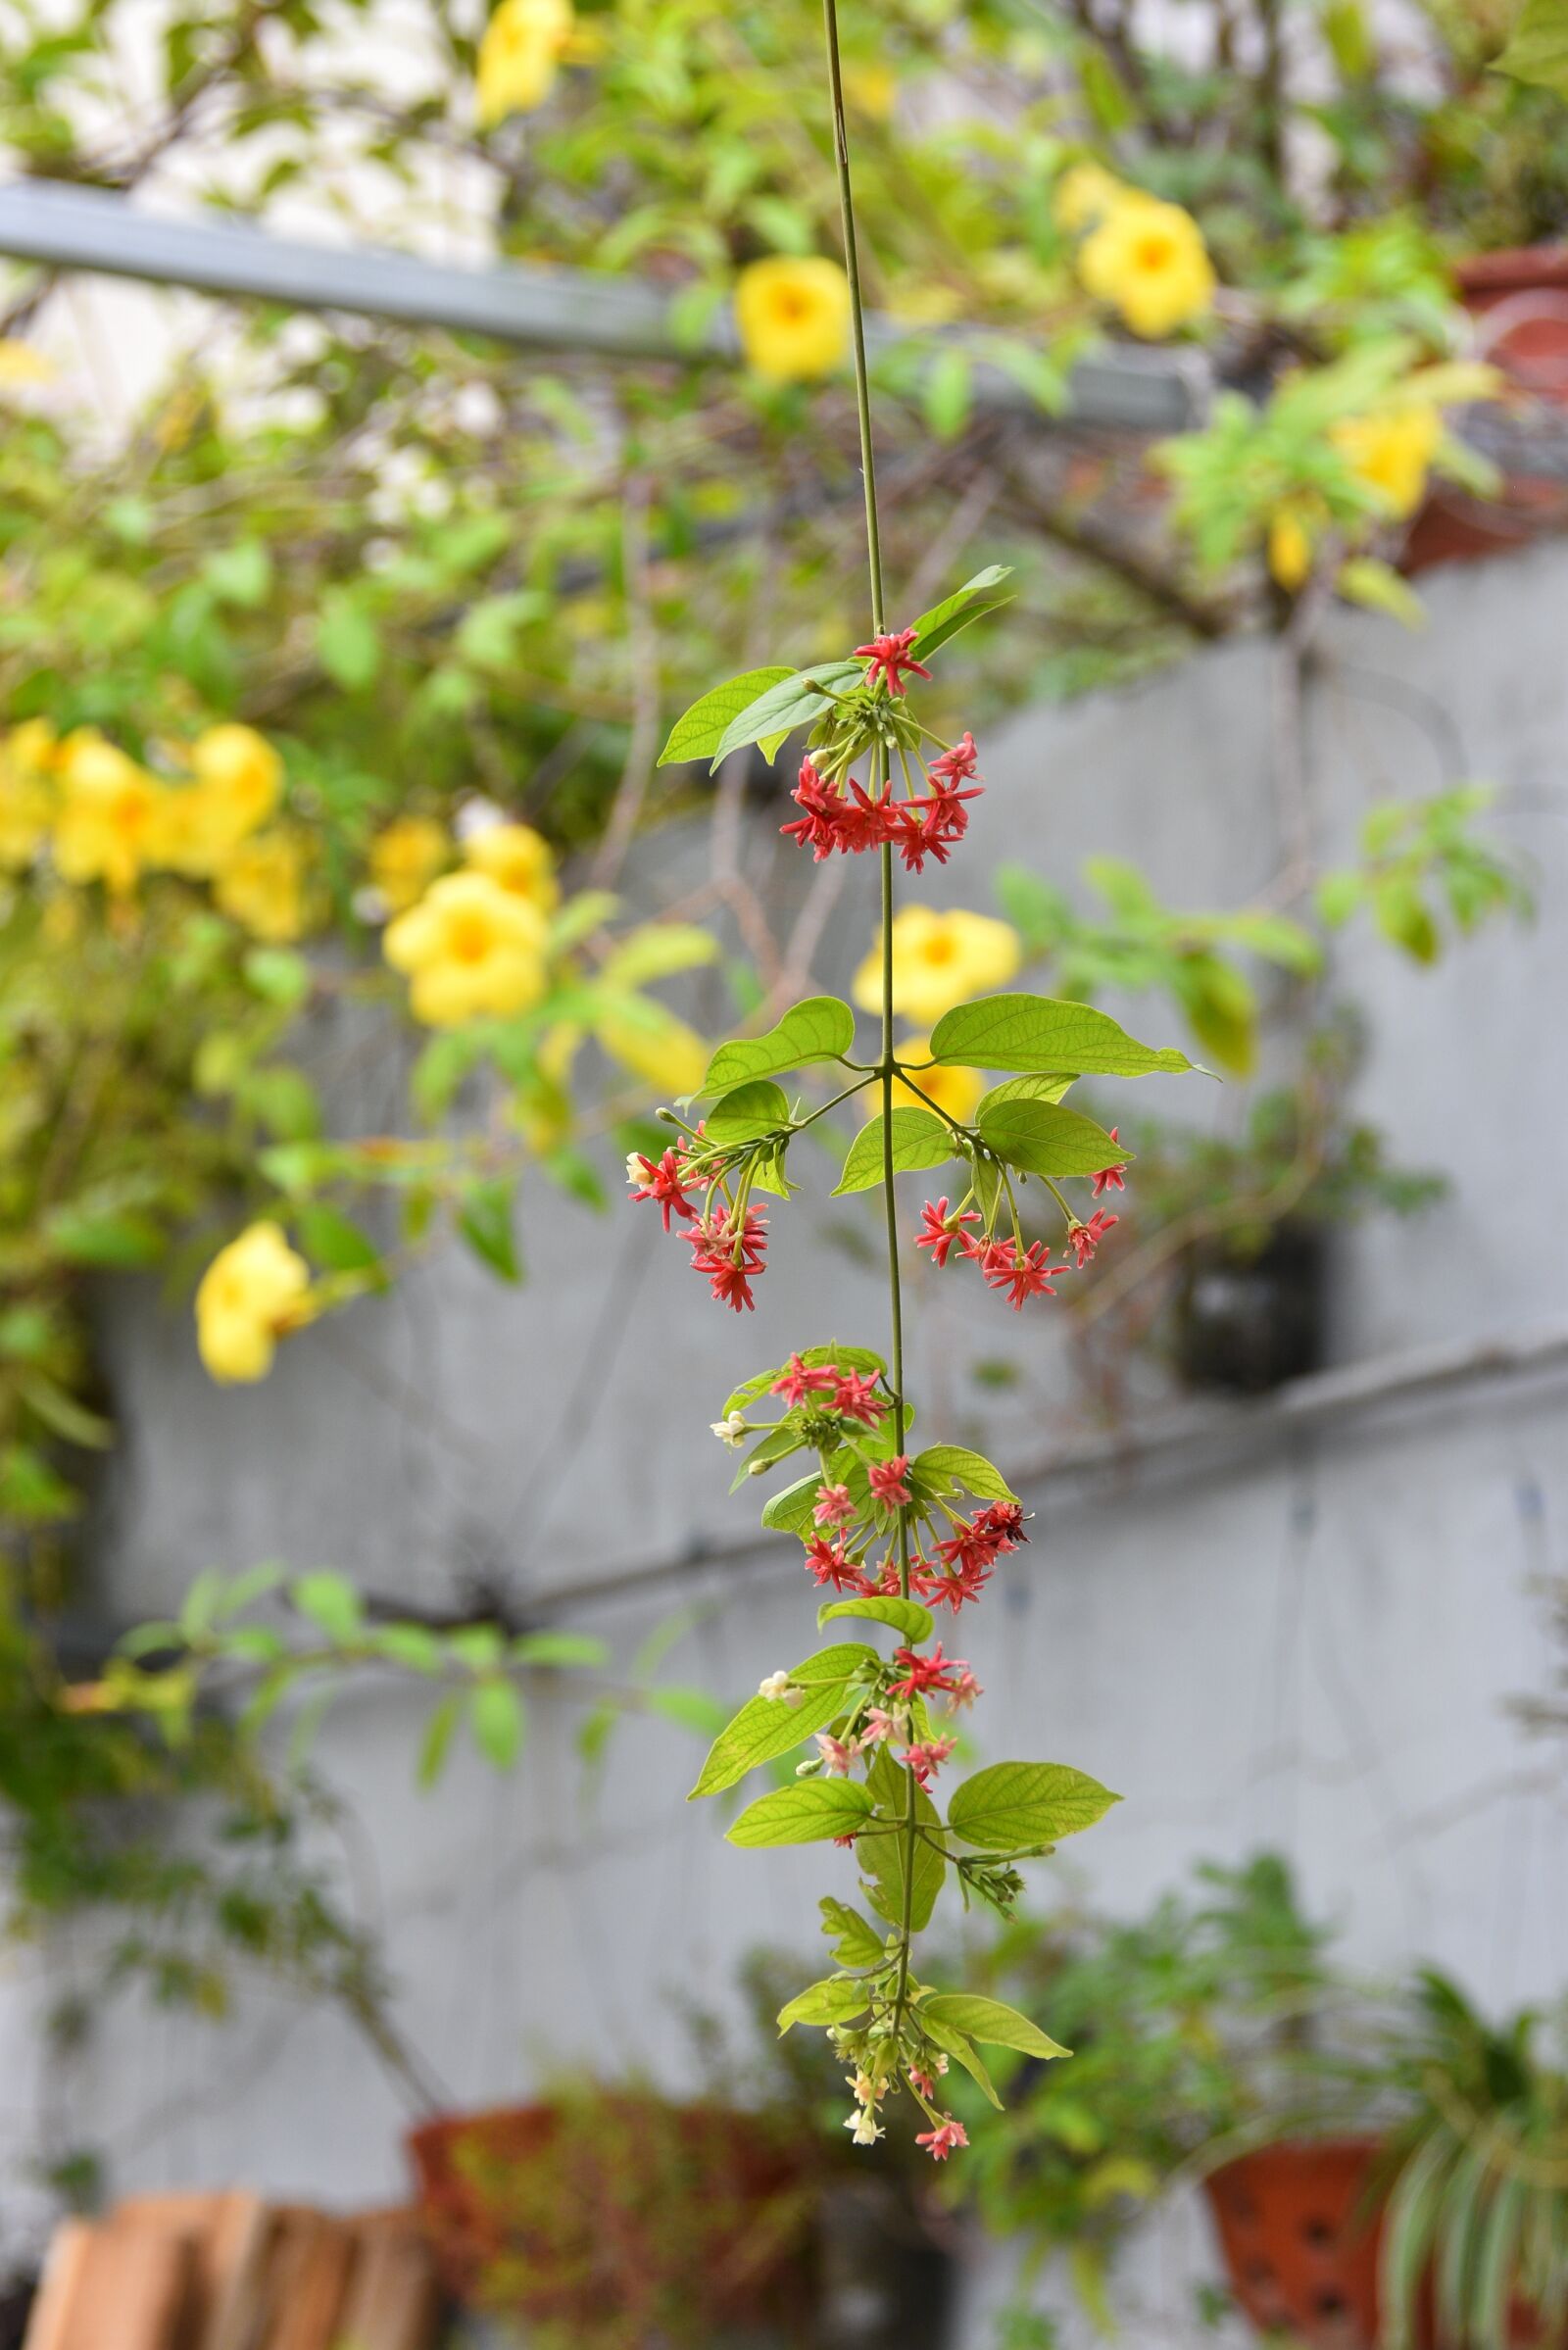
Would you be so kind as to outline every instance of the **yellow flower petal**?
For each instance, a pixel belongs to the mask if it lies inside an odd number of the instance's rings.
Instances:
[[[1021,944],[1014,929],[999,919],[961,910],[941,913],[919,904],[906,908],[894,918],[894,1010],[912,1020],[930,1024],[958,1003],[1004,985],[1018,970],[1022,957]],[[853,992],[857,1004],[869,1010],[881,1008],[881,954],[877,947],[857,971]]]
[[[1131,191],[1112,204],[1083,243],[1078,262],[1080,279],[1091,295],[1115,307],[1130,329],[1142,338],[1156,339],[1206,315],[1212,305],[1216,279],[1200,227],[1182,208]]]
[[[538,907],[479,871],[470,870],[446,875],[432,884],[420,902],[390,924],[382,940],[387,962],[411,978],[410,1004],[416,1019],[443,1028],[484,1015],[501,1016],[524,1009],[541,999],[548,985],[546,920]]]
[[[774,256],[752,264],[741,272],[735,290],[735,316],[747,363],[760,375],[776,381],[807,380],[828,374],[844,361],[849,345],[851,308],[848,281],[841,265],[829,258]]]
[[[198,1347],[209,1374],[220,1383],[253,1382],[265,1378],[271,1365],[278,1337],[309,1318],[309,1270],[275,1222],[265,1220],[252,1225],[214,1258],[198,1287],[195,1302]]]
[[[535,829],[520,823],[509,822],[491,825],[472,836],[464,846],[467,865],[485,874],[509,892],[529,901],[545,912],[552,912],[560,902],[561,890],[555,875],[555,857],[549,845]]]

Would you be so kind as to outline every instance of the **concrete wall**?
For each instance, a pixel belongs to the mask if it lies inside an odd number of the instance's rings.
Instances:
[[[1049,1313],[1018,1322],[955,1277],[915,1297],[915,1380],[932,1427],[974,1423],[976,1359],[1015,1357],[997,1451],[1027,1474],[1037,1535],[962,1642],[989,1689],[980,1724],[988,1754],[1047,1754],[1083,1765],[1128,1797],[1070,1864],[1113,1907],[1141,1905],[1197,1859],[1281,1845],[1357,1957],[1379,1968],[1431,1954],[1498,2004],[1558,1991],[1568,1912],[1563,1776],[1504,1710],[1548,1675],[1537,1579],[1564,1562],[1568,1282],[1562,1238],[1568,667],[1559,654],[1568,553],[1553,550],[1433,581],[1428,633],[1338,620],[1308,704],[1307,763],[1313,831],[1338,855],[1372,799],[1478,775],[1500,786],[1499,830],[1535,867],[1541,918],[1524,934],[1497,929],[1422,973],[1354,932],[1339,971],[1374,1023],[1362,1098],[1404,1160],[1446,1168],[1451,1195],[1417,1225],[1369,1227],[1343,1249],[1337,1314],[1344,1372],[1276,1406],[1151,1413],[1147,1442],[1104,1459],[1073,1395]],[[105,1595],[122,1615],[158,1609],[205,1563],[333,1560],[380,1587],[437,1600],[467,1571],[500,1568],[524,1591],[557,1592],[649,1562],[692,1562],[656,1587],[576,1609],[626,1650],[674,1606],[695,1611],[669,1669],[728,1695],[810,1645],[809,1591],[785,1545],[755,1549],[751,1502],[725,1500],[723,1463],[707,1431],[730,1377],[826,1331],[876,1342],[884,1311],[873,1275],[819,1238],[820,1207],[785,1211],[756,1320],[720,1316],[647,1222],[553,1206],[527,1290],[505,1294],[463,1261],[290,1345],[264,1390],[222,1395],[198,1370],[187,1322],[144,1299],[104,1334],[126,1436],[99,1544]],[[463,1757],[435,1795],[414,1795],[404,1701],[368,1692],[344,1706],[321,1756],[359,1818],[353,1878],[388,1934],[401,2024],[454,2100],[491,2101],[572,2060],[680,2073],[685,2045],[666,1994],[683,1983],[720,2003],[734,1958],[760,1938],[802,1942],[815,1893],[851,1885],[847,1856],[734,1854],[711,1813],[683,1807],[693,1750],[666,1725],[629,1724],[588,1809],[562,1709],[547,1705],[518,1777],[501,1783]],[[1178,903],[1234,903],[1264,887],[1280,863],[1269,652],[1237,645],[1121,698],[1024,716],[985,744],[990,794],[942,896],[983,906],[987,863],[1010,854],[1061,876],[1095,850],[1134,856]],[[400,2102],[345,2024],[259,1996],[238,2025],[208,2034],[175,2018],[104,2033],[72,2068],[26,2073],[21,2027],[37,1984],[19,1963],[0,2026],[20,2057],[5,2124],[19,2151],[42,2117],[58,2142],[108,2139],[118,2184],[232,2180],[346,2199],[395,2187]],[[1146,2340],[1170,2339],[1201,2232],[1179,2214],[1145,2263]],[[837,920],[827,978],[842,978],[867,943],[870,877],[856,875]],[[1234,1118],[1235,1094],[1160,1081],[1189,1115]],[[1511,1368],[1462,1360],[1470,1346],[1530,1339]],[[971,2339],[996,2277],[978,2277]],[[1141,1032],[1175,1033],[1145,1004]]]

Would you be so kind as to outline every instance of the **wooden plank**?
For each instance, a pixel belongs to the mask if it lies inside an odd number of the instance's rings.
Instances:
[[[23,2350],[62,2350],[70,2315],[78,2293],[94,2233],[92,2226],[82,2219],[69,2219],[58,2226],[50,2241],[39,2288],[30,2310]]]
[[[332,2350],[434,2350],[441,2314],[441,2295],[427,2248],[405,2221],[402,2227],[389,2226],[379,2216],[368,2227],[355,2227],[358,2259]]]
[[[42,2292],[29,2324],[25,2350],[191,2350],[190,2323],[194,2302],[194,2249],[190,2236],[147,2228],[119,2228],[111,2222],[87,2228],[80,2248],[68,2243],[62,2264],[63,2281],[57,2293]]]
[[[246,2190],[152,2194],[127,2198],[115,2208],[110,2223],[116,2229],[128,2227],[187,2240],[192,2246],[194,2281],[191,2326],[192,2350],[253,2350],[262,2312],[261,2298],[272,2230],[271,2215],[262,2198]]]
[[[266,2350],[333,2350],[355,2258],[354,2238],[347,2227],[315,2213],[289,2213],[280,2222],[276,2255],[270,2265],[269,2321],[262,2338]]]

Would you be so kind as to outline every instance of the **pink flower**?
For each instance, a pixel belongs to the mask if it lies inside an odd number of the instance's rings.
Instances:
[[[982,1268],[987,1284],[997,1290],[1010,1289],[1009,1304],[1018,1312],[1026,1298],[1038,1294],[1056,1296],[1051,1280],[1069,1269],[1066,1265],[1053,1266],[1050,1262],[1050,1247],[1044,1242],[1034,1243],[1020,1254],[1014,1242],[1010,1239],[995,1245],[987,1253]]]
[[[870,1462],[867,1467],[867,1478],[872,1496],[886,1507],[908,1505],[912,1497],[906,1481],[909,1466],[908,1456],[901,1453],[886,1460]]]
[[[1092,1197],[1099,1198],[1107,1190],[1126,1190],[1123,1178],[1126,1160],[1097,1172],[1092,1179]],[[1119,1140],[1118,1128],[1112,1127],[1109,1131],[1109,1137],[1112,1142]]]
[[[845,1417],[872,1427],[878,1425],[887,1407],[883,1399],[875,1393],[875,1377],[864,1377],[852,1373],[841,1374],[834,1373],[837,1384],[832,1400],[832,1408]]]
[[[944,1658],[943,1645],[937,1641],[929,1655],[922,1656],[906,1645],[895,1650],[892,1663],[906,1677],[890,1685],[889,1695],[896,1697],[911,1697],[926,1690],[950,1692],[959,1685],[955,1677],[968,1675],[968,1666],[962,1661]]]
[[[973,780],[977,773],[977,750],[970,732],[966,730],[956,746],[931,762],[928,771],[933,782],[950,786]]]
[[[693,1269],[709,1276],[712,1297],[736,1310],[756,1309],[749,1280],[763,1270],[766,1246],[765,1218],[761,1211],[748,1208],[742,1228],[733,1231],[731,1213],[721,1212],[707,1229],[701,1225],[687,1237],[693,1249]]]
[[[1119,1222],[1119,1217],[1097,1210],[1087,1222],[1075,1222],[1068,1228],[1067,1245],[1073,1249],[1076,1269],[1082,1269],[1094,1256],[1099,1244],[1107,1232]]]
[[[950,2116],[945,2116],[940,2126],[934,2130],[917,2134],[915,2143],[928,2147],[934,2160],[943,2161],[956,2148],[967,2147],[968,2142],[964,2127]]]
[[[892,1716],[882,1708],[872,1707],[867,1710],[860,1736],[860,1743],[863,1748],[877,1742],[887,1740],[898,1735],[898,1728]]]
[[[929,679],[931,672],[910,655],[917,631],[910,627],[899,632],[879,634],[870,643],[855,649],[857,657],[868,661],[866,682],[873,685],[880,679],[885,680],[889,694],[901,698],[906,690],[902,680],[904,671]]]
[[[922,1787],[928,1787],[939,1766],[950,1757],[956,1743],[956,1737],[933,1738],[925,1742],[910,1745],[906,1751],[903,1759]]]
[[[978,1517],[973,1521],[957,1520],[952,1537],[938,1544],[938,1555],[947,1567],[966,1572],[976,1569],[987,1570],[992,1566],[1000,1544],[990,1526]]]
[[[802,847],[811,846],[816,862],[829,857],[839,843],[839,821],[842,806],[839,796],[828,792],[808,757],[802,762],[798,784],[791,796],[805,812],[801,818],[780,827],[782,835],[795,838]]]
[[[994,1502],[978,1514],[974,1522],[976,1529],[983,1530],[996,1543],[1000,1552],[1007,1553],[1029,1540],[1023,1532],[1024,1512],[1020,1503],[1011,1500]]]
[[[936,802],[905,802],[897,810],[897,829],[889,829],[906,871],[922,875],[928,857],[943,866],[948,861],[952,835],[944,822]],[[966,814],[959,810],[966,824]]]
[[[948,1689],[949,1712],[956,1712],[968,1708],[984,1692],[972,1671],[966,1664],[956,1670],[956,1678]]]
[[[924,1202],[921,1211],[921,1230],[916,1238],[916,1248],[930,1249],[932,1263],[940,1269],[945,1266],[955,1239],[967,1240],[962,1227],[979,1221],[978,1211],[970,1209],[950,1213],[949,1199],[945,1195],[938,1202]]]
[[[930,2077],[918,2067],[911,2065],[907,2067],[907,2076],[910,2082],[921,2095],[928,2099],[933,2098],[935,2093],[934,2084]]]
[[[852,1849],[856,1841],[856,1831],[844,1835],[835,1836],[831,1839],[835,1847],[847,1849]]]
[[[856,1505],[846,1485],[825,1484],[818,1489],[813,1509],[813,1521],[820,1526],[839,1526],[853,1520],[856,1515]]]
[[[901,1594],[901,1579],[899,1563],[895,1557],[890,1556],[885,1560],[880,1577],[873,1589],[882,1596],[897,1596]]]
[[[671,1210],[685,1219],[693,1218],[698,1210],[687,1198],[683,1187],[694,1182],[679,1161],[675,1151],[671,1147],[656,1162],[643,1153],[632,1153],[628,1159],[628,1181],[636,1181],[634,1170],[639,1165],[643,1172],[642,1188],[631,1191],[630,1198],[633,1202],[653,1199],[662,1205],[663,1230],[669,1233]]]
[[[783,1396],[790,1406],[800,1405],[808,1395],[832,1389],[840,1378],[837,1368],[832,1364],[815,1367],[805,1366],[799,1353],[793,1353],[782,1375],[773,1383],[769,1392]]]
[[[934,1578],[934,1588],[922,1591],[922,1596],[928,1597],[933,1605],[947,1604],[956,1612],[964,1603],[978,1599],[990,1577],[990,1568],[976,1562]]]
[[[848,1557],[844,1536],[832,1542],[819,1534],[808,1543],[805,1562],[819,1586],[831,1586],[835,1591],[863,1592],[869,1588],[856,1561]]]
[[[854,1741],[845,1742],[826,1733],[817,1733],[815,1742],[824,1767],[824,1775],[828,1777],[848,1777],[857,1749]]]

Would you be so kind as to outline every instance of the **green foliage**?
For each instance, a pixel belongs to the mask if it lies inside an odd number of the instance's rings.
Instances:
[[[1074,1076],[1090,1074],[1135,1077],[1160,1071],[1181,1073],[1193,1065],[1178,1050],[1147,1048],[1128,1036],[1113,1019],[1083,1004],[1014,994],[986,998],[945,1013],[931,1033],[931,1055],[936,1062]]]
[[[949,1826],[963,1841],[989,1850],[1014,1852],[1053,1844],[1058,1838],[1093,1827],[1119,1798],[1083,1773],[1061,1765],[1008,1762],[991,1766],[971,1776],[956,1789],[949,1804]]]

